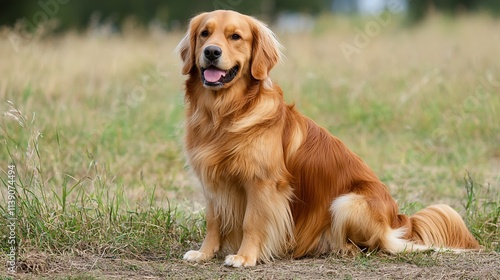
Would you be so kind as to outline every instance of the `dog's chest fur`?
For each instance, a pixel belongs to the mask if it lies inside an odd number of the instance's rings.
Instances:
[[[226,100],[203,98],[198,99],[196,104],[189,104],[186,128],[185,148],[189,163],[206,188],[216,188],[220,185],[234,184],[243,185],[258,180],[265,181],[269,180],[282,181],[283,174],[276,174],[276,170],[285,169],[275,167],[283,164],[283,151],[281,135],[278,130],[282,129],[282,123],[276,116],[279,112],[273,98],[261,97],[250,110],[246,109],[245,113],[238,116],[237,112],[225,115],[223,110],[225,102],[231,102],[230,97]]]

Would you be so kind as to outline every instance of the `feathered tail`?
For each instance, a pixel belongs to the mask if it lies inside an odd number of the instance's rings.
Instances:
[[[469,231],[461,217],[456,211],[449,206],[444,204],[440,204],[430,206],[418,212],[410,217],[411,227],[411,233],[410,235],[413,242],[424,245],[431,246],[435,248],[462,249],[479,249],[480,245]]]
[[[379,249],[391,253],[433,250],[449,250],[457,252],[480,249],[480,245],[469,231],[459,214],[449,206],[442,204],[430,206],[409,217],[400,213],[395,219],[390,216],[389,220],[396,221],[396,227],[391,227],[380,211],[385,204],[380,204],[377,208],[367,202],[363,195],[349,194],[340,197],[335,200],[330,209],[334,220],[332,226],[333,233],[332,238],[332,247],[342,252],[349,252],[354,249],[346,242],[347,240],[359,246],[371,249]],[[393,201],[392,207],[397,207]]]

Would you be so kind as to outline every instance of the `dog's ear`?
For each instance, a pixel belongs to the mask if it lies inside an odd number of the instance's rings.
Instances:
[[[252,28],[253,40],[252,52],[251,73],[254,78],[258,80],[263,80],[267,78],[270,70],[277,64],[280,58],[280,54],[281,45],[272,31],[263,23],[253,18]]]
[[[195,55],[196,39],[200,23],[202,18],[203,18],[204,14],[200,14],[190,20],[189,26],[187,31],[185,35],[178,45],[176,49],[177,53],[181,56],[182,62],[183,60],[182,74],[185,75],[189,74],[191,70],[195,65]]]

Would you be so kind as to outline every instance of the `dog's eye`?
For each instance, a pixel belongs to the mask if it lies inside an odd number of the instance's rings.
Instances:
[[[236,34],[232,34],[231,37],[232,40],[237,40],[241,39],[241,36],[235,33]]]
[[[209,33],[207,30],[205,30],[201,32],[200,36],[203,37],[208,37]]]

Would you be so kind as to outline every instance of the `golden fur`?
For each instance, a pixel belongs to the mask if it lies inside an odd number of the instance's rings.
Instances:
[[[183,61],[182,73],[189,76],[186,82],[186,123],[185,150],[189,164],[201,182],[206,200],[207,233],[200,250],[186,252],[184,259],[192,261],[202,261],[213,257],[219,252],[226,254],[225,264],[231,266],[252,266],[259,262],[290,254],[295,258],[331,252],[353,253],[360,248],[377,249],[392,253],[433,248],[478,249],[479,245],[468,230],[460,216],[447,205],[433,205],[410,217],[398,213],[398,208],[385,186],[365,163],[339,140],[296,111],[294,107],[284,103],[282,90],[271,82],[268,73],[280,58],[280,45],[272,32],[262,23],[254,18],[230,11],[215,11],[198,15],[191,20],[188,31],[177,47]]]

